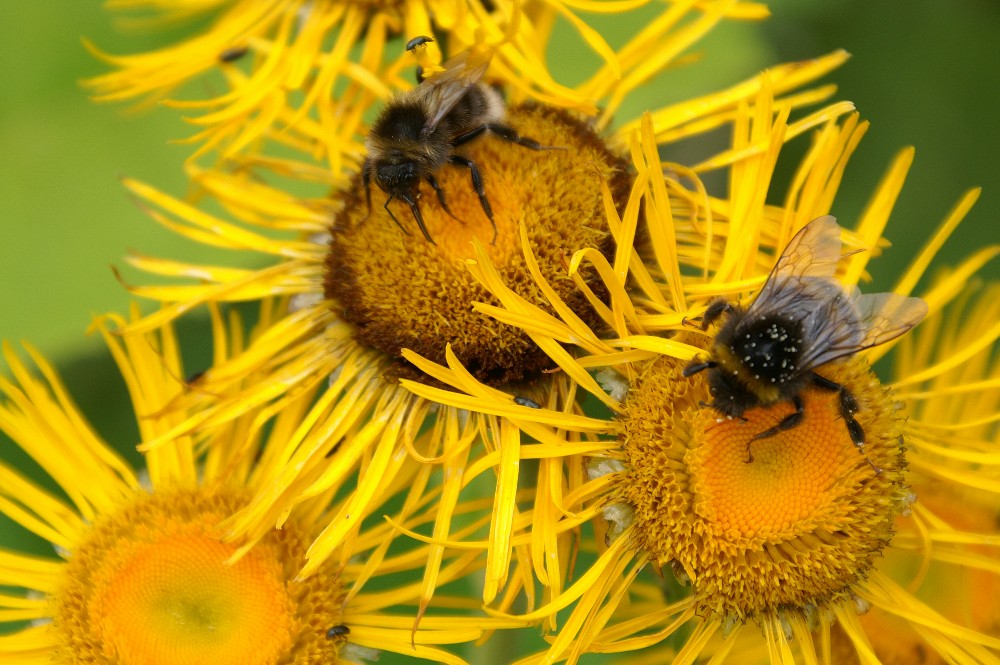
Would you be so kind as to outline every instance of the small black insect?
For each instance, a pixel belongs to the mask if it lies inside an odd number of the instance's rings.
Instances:
[[[505,106],[498,91],[480,82],[492,59],[488,53],[466,51],[445,62],[442,71],[434,73],[413,89],[394,97],[381,112],[372,126],[366,141],[367,157],[361,169],[369,215],[371,211],[371,179],[389,195],[383,206],[397,226],[409,234],[388,206],[395,199],[400,199],[408,206],[426,240],[434,244],[424,222],[418,203],[420,183],[425,180],[431,187],[445,212],[453,217],[435,174],[447,164],[469,169],[473,186],[482,208],[493,228],[492,245],[496,242],[497,228],[479,167],[471,160],[456,153],[456,149],[488,133],[532,150],[547,150],[552,148],[520,135],[512,128],[504,124]]]
[[[833,278],[841,255],[840,228],[832,216],[823,216],[807,224],[789,241],[755,300],[746,309],[721,299],[711,302],[703,316],[702,329],[706,329],[725,313],[727,317],[713,339],[709,361],[693,361],[682,372],[687,377],[709,369],[708,382],[713,401],[710,406],[726,417],[739,418],[749,409],[790,401],[796,409],[774,426],[755,435],[747,442],[747,462],[752,462],[751,444],[795,427],[802,422],[804,410],[800,392],[810,386],[838,393],[841,414],[853,443],[863,455],[865,433],[853,415],[860,409],[855,397],[843,386],[821,376],[815,370],[821,366],[887,342],[905,333],[924,318],[928,307],[922,299],[889,293],[863,294],[854,289],[849,293]],[[881,470],[865,457],[878,474]]]
[[[220,63],[232,63],[244,57],[250,50],[244,46],[242,47],[232,47],[225,49],[218,54],[217,58]]]
[[[521,396],[514,396],[514,403],[523,406],[536,409],[540,409],[541,405],[535,401],[527,397]]]
[[[338,637],[342,637],[346,636],[350,634],[350,630],[347,625],[339,624],[332,627],[327,631],[326,635],[328,639],[333,639]]]
[[[433,38],[421,35],[413,38],[408,41],[406,45],[406,51],[411,52],[418,47],[435,41]],[[418,84],[423,82],[425,78],[423,67],[419,65],[416,68],[415,76]]]
[[[422,46],[435,41],[433,38],[426,36],[421,35],[413,38],[408,41],[405,47],[406,51],[412,51],[419,46]]]

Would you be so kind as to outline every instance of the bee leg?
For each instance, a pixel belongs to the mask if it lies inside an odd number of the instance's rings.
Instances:
[[[529,149],[538,151],[549,150],[565,150],[566,147],[546,146],[531,138],[520,136],[517,131],[508,126],[497,123],[490,123],[485,126],[492,133],[505,140],[520,145]]]
[[[718,363],[714,361],[708,361],[706,362],[693,362],[686,366],[682,372],[682,376],[688,377],[705,370],[714,368],[718,366]]]
[[[386,200],[383,207],[394,222],[400,230],[404,232],[405,235],[410,235],[408,231],[400,222],[392,212],[389,206],[391,202],[395,197],[394,195],[390,195]]]
[[[453,155],[449,158],[452,164],[468,167],[470,171],[474,189],[480,201],[481,205],[493,228],[493,238],[490,245],[495,245],[498,230],[496,225],[491,207],[485,193],[484,183],[481,175],[475,163],[468,159],[459,155]]]
[[[698,405],[702,408],[709,408],[714,409],[725,415],[726,418],[730,419],[737,419],[743,422],[749,422],[749,419],[742,415],[729,415],[715,402],[707,402],[703,400],[699,400]]]
[[[408,196],[403,199],[409,206],[417,222],[419,228],[427,241],[432,244],[436,244],[431,237],[427,229],[418,205],[414,199]]]
[[[464,225],[465,222],[453,214],[446,202],[443,190],[437,180],[432,174],[429,174],[425,177],[434,190],[441,206],[447,214]]]
[[[747,445],[748,458],[747,463],[752,461],[753,457],[750,453],[750,447],[753,441],[769,438],[778,434],[778,433],[792,429],[800,424],[804,415],[804,406],[800,396],[795,396],[792,401],[795,407],[795,411],[785,417],[774,426],[763,431],[757,434],[751,438]]]
[[[817,388],[838,393],[840,411],[853,443],[858,449],[863,449],[865,438],[864,430],[853,416],[860,408],[854,396],[841,385],[813,372],[812,381]]]
[[[878,476],[882,471],[864,454],[865,434],[863,429],[854,416],[860,408],[856,398],[843,386],[813,372],[812,383],[822,389],[838,393],[840,411],[852,442]]]
[[[478,127],[458,136],[452,141],[452,145],[455,147],[465,144],[477,138],[487,131],[487,125],[482,125]]]

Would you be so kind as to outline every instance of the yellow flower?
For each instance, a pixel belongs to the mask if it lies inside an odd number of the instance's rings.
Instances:
[[[499,324],[482,313],[500,306],[467,268],[473,237],[492,239],[492,228],[465,169],[446,167],[438,175],[452,215],[428,193],[418,199],[431,241],[424,238],[406,206],[391,209],[375,186],[370,212],[361,177],[329,198],[297,198],[244,170],[195,172],[198,195],[215,199],[236,222],[128,179],[125,183],[158,221],[196,241],[243,252],[250,250],[272,257],[273,264],[258,271],[199,265],[135,256],[129,262],[152,274],[201,280],[199,284],[133,287],[134,294],[163,301],[166,307],[129,328],[134,331],[151,330],[203,303],[259,299],[277,294],[292,296],[293,309],[236,357],[213,367],[203,378],[202,408],[167,434],[144,442],[152,448],[186,431],[210,432],[251,407],[278,413],[303,390],[330,383],[282,454],[283,464],[230,524],[232,537],[254,542],[272,530],[292,506],[343,483],[358,467],[345,463],[331,466],[325,456],[333,442],[344,441],[345,460],[368,455],[373,463],[361,466],[356,490],[309,550],[303,576],[317,571],[372,508],[371,498],[408,457],[444,466],[445,479],[433,532],[435,542],[450,541],[451,519],[465,487],[482,473],[495,492],[483,597],[493,603],[508,577],[518,481],[519,427],[495,417],[468,413],[462,405],[442,407],[398,387],[399,376],[434,383],[401,357],[404,348],[414,347],[443,362],[449,344],[469,363],[478,379],[521,397],[517,404],[510,395],[501,415],[518,420],[537,402],[573,410],[576,376],[545,373],[553,365],[543,354],[559,353],[558,343]],[[482,250],[502,269],[495,278],[539,305],[555,296],[561,317],[577,311],[582,324],[598,322],[589,312],[602,297],[601,263],[568,278],[563,264],[571,253],[585,246],[596,257],[613,256],[613,240],[630,245],[614,218],[636,214],[621,152],[637,120],[603,140],[591,124],[561,108],[528,104],[511,106],[507,119],[518,132],[557,150],[534,151],[491,136],[463,147],[462,155],[480,165],[497,227],[496,241]],[[832,87],[796,90],[842,63],[846,56],[836,52],[824,58],[781,66],[722,91],[656,111],[655,139],[666,144],[730,124],[742,108],[771,119],[829,98]],[[585,84],[579,90],[609,98],[609,110],[597,123],[606,123],[624,94],[667,65],[737,5],[725,2],[674,6],[619,50],[618,59],[634,66],[618,81]],[[675,166],[686,174],[704,173],[769,152],[769,144],[755,136],[692,167]],[[850,104],[840,102],[788,123],[782,138],[790,138],[853,110]],[[557,436],[527,424],[524,430],[557,446]],[[297,165],[287,173],[308,180],[316,165]],[[431,587],[441,563],[431,559],[424,583]],[[524,262],[521,246],[532,246],[532,260]],[[757,104],[761,89],[770,91],[764,106]],[[248,372],[263,378],[246,382]]]
[[[659,47],[663,32],[692,13],[703,13],[700,21],[686,29],[691,39],[721,18],[756,19],[768,15],[761,4],[702,0],[666,3],[658,16],[647,10],[651,0],[499,0],[201,0],[191,1],[128,0],[108,3],[113,8],[145,11],[145,15],[124,22],[144,27],[198,19],[209,24],[203,31],[163,48],[134,55],[112,56],[90,49],[116,69],[86,82],[100,101],[143,99],[149,103],[162,101],[179,89],[182,99],[167,99],[166,104],[201,114],[189,120],[201,130],[188,140],[200,145],[194,157],[215,148],[228,160],[239,161],[247,150],[258,163],[263,152],[259,139],[300,150],[329,162],[333,182],[356,170],[363,148],[359,140],[366,112],[375,102],[387,100],[395,90],[413,85],[399,75],[415,62],[402,43],[419,35],[437,37],[425,45],[429,59],[438,61],[444,44],[454,54],[476,44],[493,47],[497,54],[491,74],[506,86],[515,101],[530,99],[591,114],[596,113],[595,101],[612,95],[606,115],[613,113],[620,99],[619,80],[628,71],[628,87],[640,85],[677,53]],[[545,46],[553,29],[564,20],[604,63],[585,84],[573,88],[557,82],[547,71]],[[631,22],[638,9],[650,25],[629,47],[616,52],[578,13],[625,15]],[[184,88],[187,83],[214,73],[209,83],[225,88],[206,98],[203,86]]]
[[[225,540],[222,524],[260,488],[280,459],[282,442],[293,436],[316,392],[305,389],[277,415],[266,433],[261,430],[261,411],[252,408],[206,437],[180,436],[144,454],[144,468],[135,469],[99,438],[73,404],[52,367],[28,346],[35,373],[7,345],[3,352],[16,381],[1,380],[0,427],[48,475],[55,492],[0,463],[0,508],[5,516],[52,546],[51,557],[5,549],[0,555],[0,612],[5,634],[0,639],[0,661],[22,663],[190,664],[357,663],[374,659],[384,650],[450,663],[465,662],[440,646],[478,640],[487,630],[518,625],[463,612],[470,603],[441,596],[417,629],[412,623],[422,588],[397,576],[418,578],[431,548],[408,541],[383,520],[355,527],[331,561],[307,580],[297,578],[306,549],[330,514],[342,503],[335,488],[318,494],[285,514],[281,529],[274,529],[248,551]],[[175,337],[168,326],[157,335],[111,335],[102,323],[100,327],[123,374],[143,437],[152,440],[184,415],[167,407],[184,390],[200,391],[197,377],[185,381]],[[382,507],[398,524],[417,527],[433,515],[430,466],[413,464],[385,478],[377,500],[395,497],[394,505]],[[443,552],[444,566],[437,581],[445,585],[483,567],[475,552]],[[216,337],[215,357],[224,359],[243,345],[240,320],[233,318],[233,335]],[[213,325],[220,334],[227,328],[216,310]],[[333,449],[328,463],[335,466],[343,455]]]
[[[989,593],[1000,581],[996,555],[1000,379],[996,358],[998,307],[988,298],[969,305],[967,283],[1000,249],[988,245],[921,294],[931,313],[920,334],[899,338],[888,332],[919,315],[877,319],[868,343],[851,342],[850,327],[834,327],[824,344],[862,351],[822,366],[800,393],[801,413],[784,397],[772,405],[762,397],[729,413],[708,403],[743,397],[722,385],[722,369],[744,372],[749,366],[711,349],[717,326],[703,332],[694,322],[715,298],[750,303],[795,231],[831,210],[844,167],[867,128],[854,115],[818,130],[781,206],[765,202],[788,116],[771,117],[765,88],[753,109],[739,109],[733,148],[763,142],[769,149],[732,164],[728,199],[676,182],[677,165],[660,162],[650,118],[633,137],[634,184],[630,208],[620,220],[608,208],[615,237],[641,240],[619,243],[612,261],[583,249],[568,262],[570,276],[592,263],[601,275],[610,299],[593,303],[604,327],[594,328],[551,301],[541,308],[505,286],[481,243],[469,269],[502,306],[481,309],[527,332],[577,385],[611,410],[614,419],[584,418],[567,408],[508,413],[511,397],[476,380],[450,352],[445,367],[405,350],[414,365],[460,393],[404,379],[404,386],[429,400],[509,418],[527,435],[519,458],[540,460],[536,491],[519,513],[511,546],[531,548],[512,580],[532,574],[545,586],[546,602],[520,618],[544,622],[553,633],[549,650],[523,663],[575,661],[584,653],[633,651],[667,641],[677,664],[735,656],[735,662],[847,662],[876,663],[883,654],[910,653],[894,662],[924,662],[911,654],[934,654],[943,662],[996,662],[998,603]],[[848,292],[866,277],[870,262],[886,244],[881,236],[913,155],[908,149],[897,158],[854,229],[843,232],[844,252],[836,279]],[[898,294],[912,294],[936,252],[979,195],[967,194],[893,290]],[[986,491],[979,518],[951,519],[972,489]],[[895,379],[882,385],[870,366],[898,345]],[[869,611],[910,631],[905,639],[880,626],[870,635],[859,615]],[[594,523],[595,543],[582,531],[583,564],[568,554],[586,522]],[[941,569],[945,593],[912,593]],[[807,276],[821,260],[800,248],[794,259]],[[921,505],[923,494],[950,508],[943,512]],[[707,358],[720,361],[719,375],[698,366]],[[652,568],[668,579],[652,585],[645,580]],[[909,565],[897,564],[897,553],[910,556]],[[783,308],[802,307],[794,297]],[[956,565],[975,572],[963,578]],[[945,309],[954,300],[968,306]],[[576,346],[572,354],[556,343]]]

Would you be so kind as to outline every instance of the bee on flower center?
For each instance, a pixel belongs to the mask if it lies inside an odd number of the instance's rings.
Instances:
[[[864,455],[865,432],[855,417],[860,405],[848,388],[824,377],[819,370],[823,365],[850,357],[863,350],[886,343],[910,330],[926,316],[927,306],[922,299],[889,293],[861,294],[856,288],[848,292],[833,278],[841,255],[840,228],[832,216],[823,216],[807,224],[790,240],[754,301],[746,308],[719,298],[708,305],[702,319],[702,329],[706,329],[725,314],[725,318],[713,340],[708,360],[695,360],[682,371],[688,377],[707,370],[712,403],[707,405],[729,418],[740,418],[750,409],[789,401],[796,409],[773,426],[752,436],[747,443],[747,462],[752,462],[751,443],[794,428],[802,422],[804,410],[801,392],[810,386],[838,394],[840,412],[852,442]],[[881,471],[866,457],[877,473]]]
[[[388,206],[397,198],[407,205],[427,241],[434,243],[426,227],[418,202],[421,181],[426,181],[434,191],[443,210],[457,220],[447,205],[445,195],[434,174],[448,165],[469,169],[472,186],[493,229],[491,244],[496,244],[497,228],[493,212],[485,192],[483,175],[477,163],[455,151],[486,134],[538,151],[552,149],[520,134],[504,123],[505,106],[498,91],[481,82],[490,62],[491,54],[466,51],[445,62],[442,71],[431,74],[412,90],[398,95],[388,102],[372,126],[366,141],[367,157],[361,170],[369,213],[371,209],[371,179],[388,195],[383,207],[401,230],[408,233]],[[411,49],[433,40],[422,36],[410,40],[406,48]]]

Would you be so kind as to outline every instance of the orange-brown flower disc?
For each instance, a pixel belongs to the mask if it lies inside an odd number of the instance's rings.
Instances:
[[[753,441],[748,462],[748,444],[754,435],[771,427],[794,409],[789,403],[748,410],[742,419],[726,419],[699,401],[711,402],[703,376],[682,377],[684,362],[663,358],[650,363],[627,395],[623,420],[623,446],[627,458],[622,493],[635,510],[635,526],[642,546],[656,563],[669,566],[691,578],[702,612],[742,619],[789,609],[823,605],[848,597],[854,584],[863,580],[890,540],[894,518],[906,501],[900,418],[892,401],[863,360],[857,358],[823,367],[819,373],[851,390],[861,406],[855,417],[866,433],[863,456],[853,444],[840,412],[837,394],[813,388],[802,393],[805,415],[800,425],[769,438]],[[883,471],[878,475],[864,456]]]
[[[423,237],[407,204],[394,200],[389,207],[406,232],[398,227],[383,207],[387,194],[371,183],[372,209],[369,216],[361,178],[356,178],[344,208],[334,222],[325,283],[326,294],[340,314],[355,325],[358,340],[397,359],[405,347],[438,362],[444,362],[447,343],[478,380],[495,385],[528,378],[551,363],[524,332],[473,311],[472,302],[499,304],[473,278],[464,262],[474,257],[472,238],[479,238],[506,285],[526,299],[551,311],[526,265],[520,244],[519,223],[525,225],[531,250],[543,276],[565,302],[591,326],[598,323],[590,305],[566,275],[568,258],[579,249],[594,248],[610,256],[613,243],[605,219],[602,183],[607,183],[620,210],[625,205],[631,181],[625,160],[613,154],[588,125],[559,110],[535,105],[510,108],[506,122],[522,135],[561,149],[534,151],[488,134],[457,151],[479,166],[498,230],[494,245],[492,225],[484,213],[467,168],[447,165],[435,175],[457,220],[445,213],[428,183],[422,183],[419,205],[433,244]],[[582,275],[598,296],[603,296],[595,272]],[[398,361],[396,373],[418,378],[416,370]]]
[[[307,665],[335,662],[341,641],[327,639],[326,630],[340,622],[341,594],[336,576],[321,572],[302,582],[293,579],[305,561],[305,552],[314,534],[304,533],[291,524],[274,533],[234,563],[227,563],[237,546],[224,542],[218,524],[245,503],[245,497],[229,492],[192,490],[152,495],[100,519],[90,530],[87,540],[73,551],[64,569],[61,589],[55,595],[54,626],[59,639],[56,662],[119,665],[269,665],[276,663]]]

